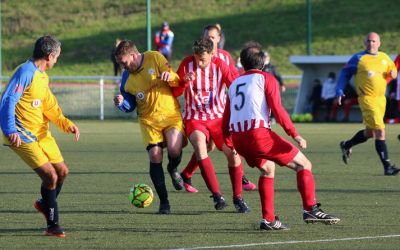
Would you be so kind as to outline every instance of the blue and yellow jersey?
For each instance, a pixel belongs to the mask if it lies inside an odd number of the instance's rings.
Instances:
[[[29,60],[16,68],[1,98],[0,105],[0,123],[3,133],[6,137],[13,133],[18,133],[25,143],[29,143],[39,140],[47,135],[49,126],[48,121],[52,122],[59,128],[65,132],[68,132],[68,128],[74,124],[63,115],[55,97],[49,88],[49,79],[46,73],[39,70],[31,60]]]
[[[120,89],[121,94],[124,96],[124,103],[118,108],[125,112],[133,111],[136,106],[139,119],[144,123],[150,125],[158,119],[162,117],[177,116],[181,116],[179,103],[172,94],[170,87],[175,87],[179,86],[179,76],[175,73],[171,71],[168,61],[159,52],[153,51],[147,51],[142,54],[142,62],[137,71],[133,73],[129,73],[128,71],[124,71],[122,78]],[[163,71],[170,71],[172,75],[172,81],[167,83],[159,79]]]
[[[342,96],[345,87],[349,82],[352,76],[355,75],[355,83],[357,94],[360,96],[384,96],[386,91],[387,80],[390,76],[390,71],[398,71],[390,57],[386,54],[382,52],[378,52],[378,54],[370,54],[367,50],[354,55],[344,67],[341,72],[337,84],[337,96]]]

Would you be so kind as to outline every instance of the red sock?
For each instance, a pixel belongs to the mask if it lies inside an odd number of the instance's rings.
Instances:
[[[210,158],[208,157],[199,161],[198,162],[198,163],[200,167],[202,176],[209,190],[214,194],[220,194],[220,190],[219,185],[214,169],[213,165]]]
[[[315,183],[312,172],[308,170],[304,169],[297,172],[297,187],[299,192],[300,192],[303,204],[303,209],[309,211],[311,210],[312,206],[316,204],[315,185]]]
[[[274,206],[274,178],[265,177],[260,175],[258,183],[259,187],[259,193],[261,202],[262,210],[262,215],[264,219],[265,219],[269,222],[271,222],[275,220]]]
[[[197,161],[195,153],[193,153],[191,158],[186,167],[183,169],[182,174],[185,178],[190,179],[191,179],[194,173],[195,173],[199,166]]]
[[[241,197],[242,189],[242,182],[243,170],[243,166],[241,162],[240,165],[235,167],[231,166],[228,166],[230,178],[232,186],[233,194],[233,198],[239,198]]]

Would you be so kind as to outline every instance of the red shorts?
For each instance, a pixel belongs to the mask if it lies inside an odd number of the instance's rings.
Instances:
[[[224,143],[223,133],[222,128],[222,118],[218,118],[216,119],[204,121],[200,120],[185,120],[185,131],[187,136],[189,137],[192,132],[196,130],[200,131],[205,134],[207,142],[211,139],[213,140],[216,146],[219,150],[222,150],[222,146]]]
[[[286,166],[291,161],[292,161],[299,151],[299,149],[292,144],[269,129],[265,128],[260,128],[242,132],[235,132],[231,133],[234,146],[237,152],[245,158],[249,166],[254,167],[260,167],[268,160],[272,161],[282,166]]]

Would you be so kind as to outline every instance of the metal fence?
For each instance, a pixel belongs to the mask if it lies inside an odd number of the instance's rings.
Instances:
[[[102,120],[107,119],[113,119],[136,118],[136,112],[134,112],[127,114],[120,111],[113,105],[113,96],[119,93],[119,84],[120,78],[108,76],[55,76],[50,78],[50,87],[55,95],[65,115],[72,118],[87,119],[98,119]],[[297,93],[297,85],[288,85],[287,89],[282,95],[282,103],[290,114],[293,111]],[[1,77],[0,92],[3,91],[8,80],[8,77]],[[300,80],[301,76],[294,75],[296,76],[283,76],[284,79],[293,81]]]

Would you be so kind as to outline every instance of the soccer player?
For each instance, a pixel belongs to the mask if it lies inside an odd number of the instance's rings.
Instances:
[[[397,70],[393,62],[389,56],[378,50],[381,44],[379,35],[373,31],[366,36],[364,42],[367,50],[354,54],[341,71],[337,84],[337,94],[339,106],[344,96],[344,88],[354,74],[355,78],[355,84],[358,97],[358,102],[362,113],[363,121],[365,128],[359,131],[349,140],[340,142],[340,148],[342,152],[342,158],[345,164],[347,164],[352,151],[352,147],[365,142],[370,138],[375,138],[375,148],[382,163],[384,168],[384,175],[390,176],[397,175],[400,170],[390,163],[388,152],[385,140],[385,132],[384,117],[386,106],[386,99],[385,95],[387,82],[390,78],[396,78],[397,74]]]
[[[49,87],[49,78],[46,71],[52,69],[61,53],[61,44],[54,36],[42,36],[35,42],[32,58],[17,67],[12,76],[2,96],[0,106],[0,122],[5,145],[10,147],[24,162],[32,168],[41,179],[41,198],[34,203],[34,207],[46,217],[47,225],[44,235],[61,237],[65,237],[64,229],[59,224],[59,217],[57,199],[69,171],[57,144],[49,130],[49,120],[61,130],[67,133],[74,133],[76,142],[79,140],[80,134],[78,127],[63,115],[62,111]]]
[[[172,94],[170,86],[178,86],[180,80],[177,74],[173,72],[167,60],[158,51],[148,51],[140,54],[133,42],[129,40],[123,40],[117,47],[115,55],[119,63],[126,69],[123,74],[120,89],[121,95],[115,96],[114,103],[121,111],[128,112],[132,112],[137,106],[137,111],[143,139],[144,146],[148,152],[150,163],[150,176],[160,200],[159,214],[170,214],[170,207],[162,164],[163,156],[163,148],[167,146],[168,157],[169,161],[167,169],[172,179],[172,183],[177,190],[183,189],[183,182],[181,176],[177,171],[177,167],[181,161],[182,155],[182,148],[186,143],[179,103]]]
[[[220,28],[216,25],[209,25],[204,28],[203,33],[203,37],[210,38],[213,42],[213,56],[221,59],[228,66],[231,71],[237,71],[236,66],[231,56],[228,51],[218,48],[218,45],[221,40],[221,32]],[[191,179],[193,175],[199,166],[198,166],[195,154],[193,154],[191,159],[187,165],[184,169],[181,174],[184,181],[184,186],[188,192],[197,192],[197,190],[192,186]],[[242,186],[244,190],[251,191],[255,189],[256,185],[253,183],[243,174],[242,179]],[[209,151],[213,149],[213,144],[211,140],[208,147]]]
[[[234,80],[229,88],[227,101],[223,121],[224,138],[232,137],[233,144],[237,152],[245,158],[249,166],[258,168],[261,172],[258,185],[262,208],[262,214],[263,218],[260,223],[260,230],[285,230],[289,229],[288,225],[284,224],[275,216],[274,207],[274,188],[275,162],[282,166],[286,166],[296,172],[297,178],[297,187],[303,202],[303,218],[306,223],[313,222],[322,222],[326,224],[336,224],[339,219],[322,211],[319,203],[316,202],[315,187],[311,163],[299,149],[272,131],[270,125],[270,111],[275,115],[277,121],[283,128],[288,135],[292,137],[301,148],[306,148],[306,142],[298,133],[282,104],[278,84],[273,75],[262,71],[264,56],[264,52],[247,46],[240,54],[241,61],[246,73]]]
[[[193,55],[186,57],[181,63],[177,72],[181,80],[181,86],[184,90],[185,105],[183,115],[186,133],[194,148],[196,159],[200,167],[203,178],[214,199],[215,209],[220,210],[226,208],[226,203],[221,194],[218,181],[216,177],[213,165],[208,155],[207,144],[211,139],[214,142],[217,148],[224,153],[228,161],[228,166],[233,192],[233,202],[238,213],[244,213],[249,212],[249,208],[241,196],[243,168],[240,157],[224,143],[222,132],[222,117],[225,106],[226,88],[238,75],[237,71],[231,71],[223,61],[212,54],[214,45],[210,38],[202,38],[194,42],[193,47]]]

